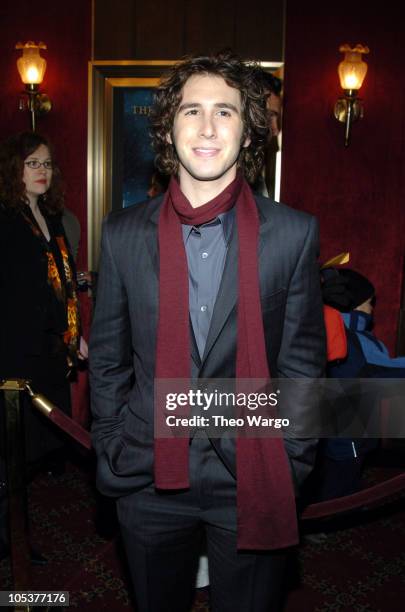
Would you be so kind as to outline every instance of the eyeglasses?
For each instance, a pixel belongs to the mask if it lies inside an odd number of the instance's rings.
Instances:
[[[52,161],[47,161],[41,162],[37,160],[30,160],[23,163],[31,169],[39,169],[42,165],[45,169],[50,170],[54,167]]]

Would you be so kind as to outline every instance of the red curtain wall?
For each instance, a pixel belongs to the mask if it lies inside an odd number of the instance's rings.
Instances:
[[[353,4],[347,12],[332,10],[327,2],[299,2],[292,0],[287,3],[285,97],[283,134],[282,201],[316,215],[320,221],[321,235],[321,262],[342,251],[351,251],[351,266],[370,277],[377,288],[376,331],[392,351],[395,346],[404,254],[405,216],[404,207],[405,185],[404,162],[405,124],[405,78],[403,67],[405,39],[400,9],[389,2],[385,6]],[[371,52],[365,58],[370,68],[361,92],[365,108],[365,118],[353,126],[351,145],[345,150],[343,126],[332,117],[334,102],[341,95],[336,66],[343,56],[337,49],[344,42],[368,44]]]
[[[49,95],[53,104],[50,114],[39,119],[37,130],[49,137],[55,147],[56,154],[66,185],[66,204],[79,218],[82,230],[82,240],[78,263],[81,268],[87,268],[87,78],[87,63],[91,58],[91,0],[72,0],[64,3],[47,0],[35,3],[27,0],[12,1],[2,0],[0,7],[0,37],[1,41],[0,70],[2,85],[0,92],[0,139],[4,139],[12,134],[30,128],[28,112],[19,112],[18,107],[19,95],[23,88],[15,65],[20,53],[14,49],[16,42],[44,41],[48,48],[43,54],[47,61],[47,69],[42,87]]]

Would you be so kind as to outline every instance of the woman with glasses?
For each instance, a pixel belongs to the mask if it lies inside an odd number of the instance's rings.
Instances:
[[[85,344],[80,342],[78,308],[73,261],[62,226],[63,198],[60,172],[55,164],[51,146],[47,139],[37,133],[27,132],[15,136],[0,144],[0,378],[30,378],[33,390],[43,394],[65,412],[70,413],[70,388],[68,376],[77,359],[87,357]],[[28,464],[33,467],[59,449],[65,440],[53,426],[27,402],[25,412],[26,456]]]

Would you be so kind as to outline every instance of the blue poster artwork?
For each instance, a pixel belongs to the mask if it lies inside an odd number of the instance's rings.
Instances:
[[[153,88],[147,87],[129,87],[120,89],[118,93],[118,100],[114,100],[114,162],[114,181],[113,192],[114,208],[127,207],[146,200],[154,171],[154,154],[151,146],[149,117],[153,100]]]

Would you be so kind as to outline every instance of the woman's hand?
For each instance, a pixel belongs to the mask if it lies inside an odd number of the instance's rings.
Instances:
[[[78,353],[78,357],[80,360],[84,360],[88,359],[88,347],[87,343],[83,337],[81,335]]]

